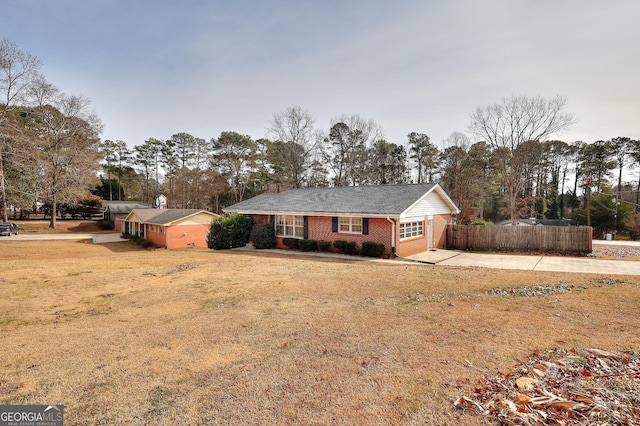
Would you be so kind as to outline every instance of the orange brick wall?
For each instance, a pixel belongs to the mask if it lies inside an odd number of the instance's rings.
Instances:
[[[433,227],[434,237],[434,244],[436,248],[446,248],[446,226],[452,222],[452,215],[435,215],[433,218],[434,223]]]
[[[419,253],[428,250],[428,244],[427,238],[428,232],[428,222],[425,217],[424,231],[425,235],[422,237],[413,238],[398,243],[397,248],[397,255],[403,257]],[[451,222],[452,218],[451,215],[434,215],[433,220],[434,248],[444,248],[446,245],[446,225]],[[396,233],[399,237],[399,223],[397,226]]]
[[[151,242],[161,247],[165,247],[171,249],[193,247],[207,248],[207,244],[206,237],[211,226],[203,223],[198,225],[179,225],[166,227],[165,230],[167,234],[159,233],[160,227],[156,226],[156,232],[150,232],[150,225],[146,225],[146,239]]]
[[[426,224],[425,220],[425,236],[413,238],[397,242],[396,254],[401,257],[404,257],[418,253],[426,251],[428,246],[427,243],[426,231],[427,233]],[[396,235],[399,236],[399,223],[396,230]]]

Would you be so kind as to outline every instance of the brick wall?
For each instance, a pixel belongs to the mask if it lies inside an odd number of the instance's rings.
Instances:
[[[416,237],[401,241],[398,242],[396,250],[396,254],[401,257],[406,257],[418,253],[426,251],[428,246],[427,243],[427,239],[426,235],[427,231],[426,224],[425,220],[425,235],[421,237]],[[399,235],[399,225],[397,225],[397,234],[395,235]]]
[[[165,247],[165,242],[169,249],[194,247],[207,248],[206,237],[210,229],[210,225],[202,224],[192,225],[180,225],[170,226],[165,228],[166,235],[160,232],[160,226],[155,226],[156,232],[150,232],[150,225],[146,225],[146,239],[151,242],[161,247]]]
[[[428,250],[428,244],[427,238],[428,232],[428,222],[425,217],[424,230],[424,236],[413,238],[399,242],[396,249],[397,255],[403,257],[419,253]],[[451,223],[451,215],[433,215],[433,222],[434,248],[444,248],[446,245],[446,227],[448,223]],[[399,234],[399,223],[396,230],[398,236]]]
[[[352,234],[336,232],[332,232],[332,217],[318,217],[310,216],[308,220],[309,226],[309,230],[308,235],[309,239],[322,240],[333,242],[337,240],[354,241],[360,247],[364,241],[376,242],[385,246],[385,254],[389,256],[392,252],[391,245],[391,225],[386,219],[368,218],[368,234]]]
[[[321,216],[308,216],[308,239],[333,242],[337,240],[354,241],[360,247],[364,241],[370,241],[385,245],[385,255],[392,255],[391,243],[392,233],[391,224],[384,218],[368,218],[368,234],[352,234],[332,232],[332,218]],[[427,240],[428,225],[425,217],[425,236],[399,242],[399,224],[396,220],[395,234],[397,239],[396,252],[397,256],[407,256],[425,251],[428,247]],[[446,225],[451,222],[451,215],[435,215],[433,219],[434,243],[435,248],[443,248],[446,244]],[[254,223],[270,222],[270,215],[253,215]],[[287,248],[282,243],[282,239],[277,237],[277,248]]]

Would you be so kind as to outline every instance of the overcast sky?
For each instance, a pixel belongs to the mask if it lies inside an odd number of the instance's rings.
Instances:
[[[328,129],[332,118],[349,112],[378,122],[385,131],[387,141],[406,144],[408,132],[425,132],[438,147],[453,131],[467,133],[471,113],[476,107],[492,104],[512,95],[566,97],[567,111],[576,115],[577,123],[557,139],[588,142],[620,136],[640,137],[640,1],[594,0],[486,0],[482,1],[328,0],[227,0],[178,1],[160,0],[29,0],[5,3],[0,14],[0,38],[7,38],[43,61],[43,75],[63,92],[88,96],[104,125],[103,139],[123,140],[133,147],[151,137],[166,139],[181,131],[209,140],[228,130],[250,135],[255,139],[264,137],[273,114],[298,105],[314,116],[316,129]]]

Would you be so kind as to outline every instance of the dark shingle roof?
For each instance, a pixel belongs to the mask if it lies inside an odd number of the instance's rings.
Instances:
[[[128,213],[135,209],[142,209],[151,208],[153,207],[143,202],[135,201],[109,201],[107,204],[106,211],[116,214]]]
[[[158,209],[148,210],[144,209],[144,210],[135,212],[140,218],[144,220],[144,223],[160,225],[166,225],[178,220],[195,214],[204,211],[201,209]]]
[[[294,189],[279,193],[272,193],[262,194],[225,208],[225,212],[236,212],[249,214],[281,212],[292,213],[356,214],[389,215],[398,215],[411,206],[436,185],[433,183],[423,184],[366,186]]]

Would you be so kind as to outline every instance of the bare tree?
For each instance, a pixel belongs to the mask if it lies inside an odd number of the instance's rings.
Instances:
[[[36,88],[34,93],[40,104],[29,112],[29,128],[32,132],[35,147],[37,151],[44,189],[51,206],[51,216],[50,227],[55,229],[58,203],[73,202],[86,196],[90,187],[95,184],[96,174],[99,168],[100,149],[100,140],[98,136],[102,129],[102,125],[99,119],[90,109],[90,102],[82,96],[68,96],[59,92],[56,88],[44,82],[42,85]]]
[[[518,195],[521,191],[523,183],[522,174],[524,170],[520,167],[513,167],[513,165],[522,163],[512,161],[520,146],[527,141],[537,141],[544,142],[547,138],[568,128],[574,121],[573,115],[564,111],[566,103],[565,99],[561,97],[550,99],[539,97],[532,98],[521,96],[514,96],[510,98],[503,98],[499,103],[477,108],[471,115],[472,122],[470,126],[470,131],[477,136],[505,154],[500,156],[499,162],[508,198],[508,208],[512,224],[515,224],[518,200]]]
[[[16,106],[26,106],[31,87],[39,79],[40,60],[27,52],[20,50],[16,44],[6,39],[0,39],[0,46],[0,165],[0,198],[2,219],[6,222],[8,220],[6,183],[5,178],[5,159],[10,153],[9,144],[16,141],[15,135],[19,133],[15,128],[11,129],[9,116]]]
[[[314,146],[314,119],[307,111],[298,106],[292,106],[281,112],[274,114],[266,134],[272,142],[267,145],[267,155],[269,161],[279,173],[276,179],[289,187],[300,188],[310,167]]]

